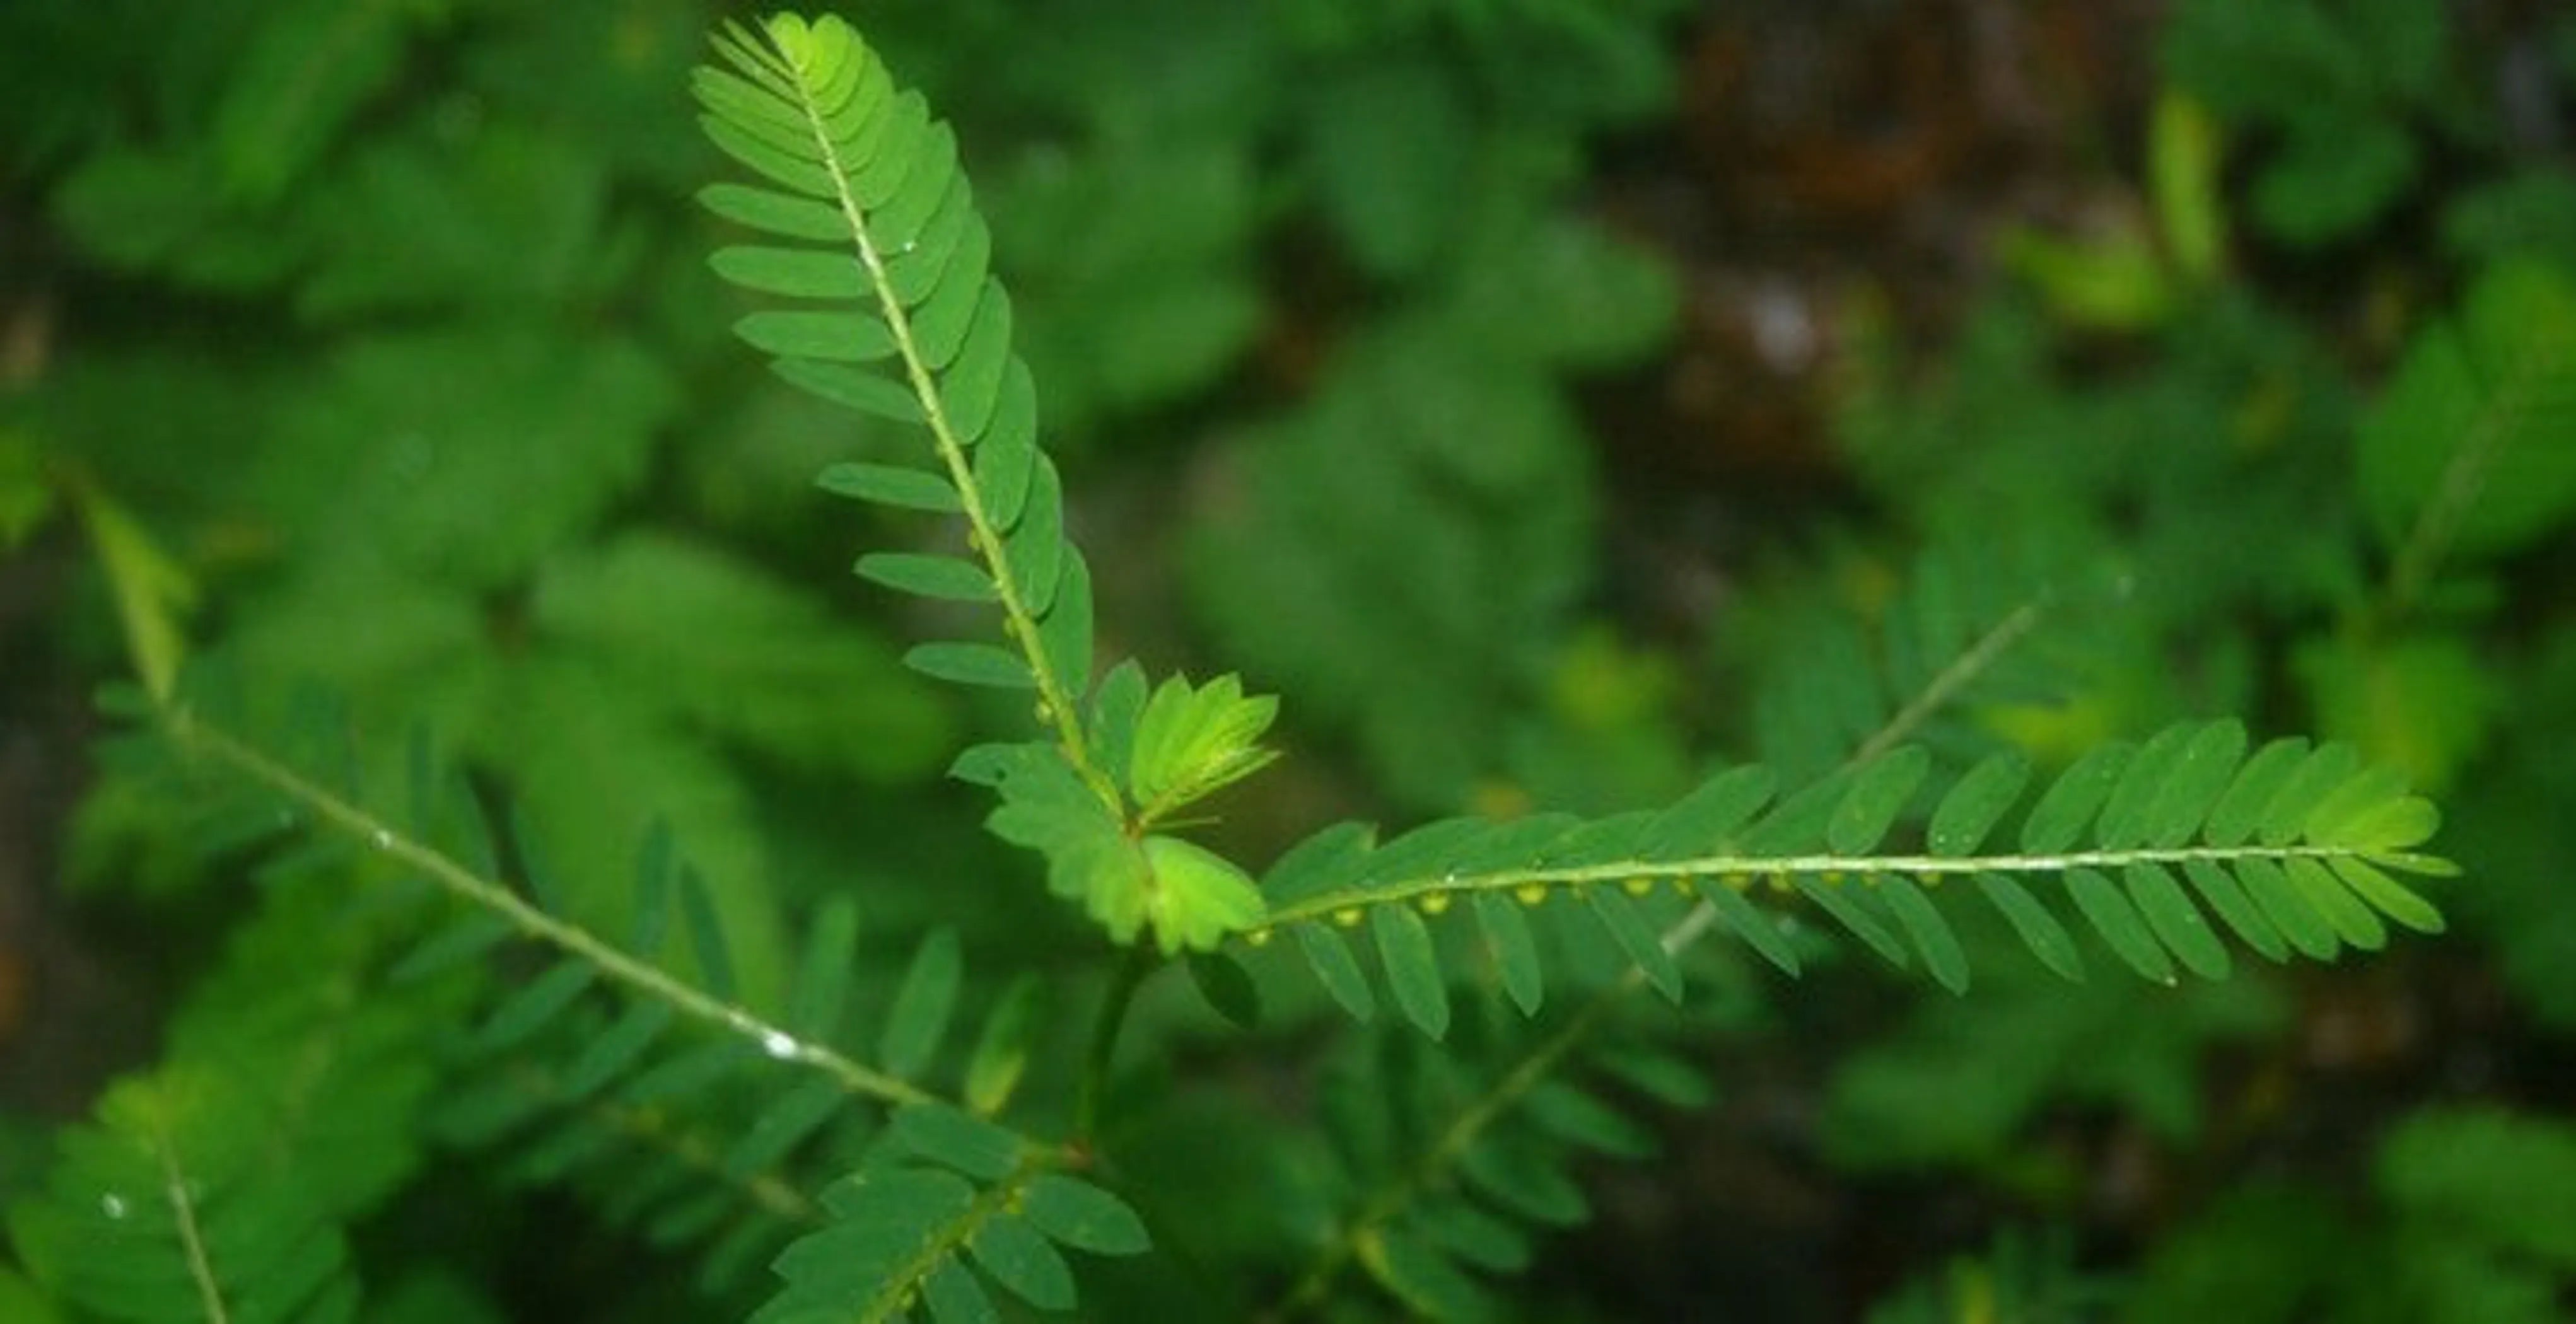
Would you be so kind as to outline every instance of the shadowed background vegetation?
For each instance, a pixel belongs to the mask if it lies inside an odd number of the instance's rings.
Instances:
[[[2448,937],[2168,989],[2108,968],[2065,984],[1987,923],[1973,990],[1956,999],[1820,942],[1801,983],[1730,952],[1678,1011],[1639,998],[1603,1034],[1623,1132],[1662,1158],[1569,1164],[1590,1211],[1496,1290],[1507,1318],[2543,1320],[2576,1310],[2576,900],[2566,884],[2576,733],[2576,256],[2576,17],[2508,0],[1700,5],[1683,0],[1113,0],[1075,5],[959,0],[846,14],[956,128],[1098,599],[1101,649],[1282,694],[1282,761],[1210,838],[1257,863],[1328,820],[1612,811],[1679,798],[1722,757],[1821,776],[1896,719],[1947,755],[2014,745],[2051,770],[2096,744],[2214,715],[2350,741],[2444,803]],[[45,1186],[94,1114],[130,1119],[193,1087],[152,1062],[220,1059],[279,1023],[331,1025],[330,1041],[266,1038],[340,1145],[296,1216],[345,1223],[372,1319],[736,1318],[773,1248],[732,1205],[684,1216],[584,1165],[588,1136],[460,1087],[513,1045],[475,1010],[523,967],[421,964],[396,997],[361,992],[413,931],[260,809],[191,786],[92,704],[102,683],[179,673],[391,801],[418,760],[497,820],[496,872],[555,880],[561,912],[623,932],[645,841],[684,850],[745,999],[781,1002],[819,912],[853,900],[854,1006],[892,1003],[942,926],[970,956],[970,1005],[1097,997],[1091,930],[981,828],[988,797],[943,777],[960,745],[1025,725],[1025,701],[933,685],[899,658],[973,616],[838,573],[862,549],[958,550],[955,539],[815,492],[827,462],[908,460],[917,441],[782,389],[724,330],[749,305],[707,270],[727,228],[688,201],[719,170],[686,93],[719,10],[680,1],[301,0],[262,6],[18,0],[0,20],[0,1208],[0,1318],[53,1319]],[[1336,1198],[1299,1177],[1392,1148],[1345,1105],[1445,1068],[1403,1030],[1325,1054],[1313,979],[1260,966],[1264,1024],[1251,1057],[1186,986],[1149,985],[1126,1052],[1161,1069],[1119,1082],[1129,1173],[1208,1279],[1182,1298],[1085,1261],[1085,1306],[1099,1318],[1212,1318],[1275,1298],[1308,1264],[1293,1230]],[[1916,621],[2009,622],[2012,655],[1951,694]],[[736,1199],[787,1225],[813,1194],[745,1186]],[[1501,1021],[1456,1032],[1461,1062],[1517,1046]],[[1327,1318],[1402,1316],[1355,1286]],[[1069,1082],[1078,1043],[1025,1069]],[[1336,1152],[1283,1117],[1333,1117]]]

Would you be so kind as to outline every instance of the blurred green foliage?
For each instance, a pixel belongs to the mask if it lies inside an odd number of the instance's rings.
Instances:
[[[1977,1226],[1904,1235],[1907,1283],[1816,1284],[1813,1316],[1890,1318],[2556,1319],[2576,1289],[2575,1137],[2557,1115],[2576,994],[2563,806],[2576,796],[2576,624],[2551,589],[2569,570],[2576,418],[2576,17],[2483,23],[2432,0],[2175,4],[2138,168],[2101,167],[2135,225],[2080,237],[2019,225],[1950,339],[1926,348],[1859,308],[1828,409],[1845,506],[1810,512],[1801,545],[1723,567],[1731,592],[1683,643],[1610,615],[1603,544],[1626,520],[1580,387],[1654,359],[1682,326],[1689,274],[1585,204],[1608,140],[1664,132],[1683,86],[1687,7],[1670,0],[956,2],[859,15],[892,64],[956,121],[1112,637],[1286,694],[1283,804],[1220,803],[1254,850],[1320,816],[1607,811],[1673,799],[1718,751],[1822,776],[1940,679],[1922,620],[2046,618],[1909,734],[1961,762],[2009,746],[2053,771],[2094,745],[2217,712],[2347,740],[2446,796],[2463,937],[2346,970],[2257,970],[2176,992],[2100,972],[2070,991],[1991,918],[1958,926],[1981,980],[1967,999],[1886,1001],[1814,926],[1796,947],[1832,973],[1790,993],[1737,951],[1695,956],[1687,1007],[1587,998],[1631,969],[1610,938],[1549,956],[1574,973],[1553,1004],[1590,1036],[1563,1048],[1474,988],[1437,1047],[1399,1026],[1324,1038],[1316,983],[1281,960],[1247,959],[1264,1030],[1237,1037],[1171,979],[1144,988],[1104,1143],[1179,1277],[1086,1260],[1083,1301],[1100,1318],[1237,1318],[1294,1293],[1340,1245],[1384,1295],[1318,1291],[1336,1319],[1451,1306],[1558,1319],[1620,1314],[1536,1229],[1585,1218],[1600,1160],[1657,1141],[1700,1155],[1745,1062],[1802,1079],[1788,1162],[1816,1182],[1870,1193],[1940,1183]],[[976,830],[984,802],[938,778],[963,736],[1017,728],[1022,705],[932,687],[897,659],[962,616],[817,573],[863,546],[954,553],[953,536],[819,502],[807,480],[827,460],[908,460],[910,440],[777,390],[721,333],[740,308],[702,263],[721,231],[682,202],[715,169],[681,94],[712,16],[688,0],[533,6],[450,0],[226,6],[20,0],[0,22],[0,299],[44,312],[42,360],[0,395],[0,550],[68,583],[42,620],[45,674],[201,686],[271,718],[319,688],[338,713],[294,747],[362,789],[457,788],[412,827],[507,803],[495,874],[560,880],[565,911],[700,979],[723,967],[764,1012],[788,1006],[820,932],[864,953],[837,1003],[986,1026],[967,1047],[914,1046],[1000,1097],[1070,1095],[1079,1015],[1114,979],[1071,912],[992,905],[979,883],[1021,867]],[[147,752],[103,742],[60,853],[76,913],[145,916],[113,955],[174,972],[159,1048],[59,1143],[148,1177],[156,1104],[242,1073],[293,1081],[291,1145],[208,1149],[209,1196],[276,1185],[297,1146],[332,1157],[265,1236],[315,1248],[309,1307],[364,1289],[369,1318],[682,1318],[741,1307],[858,1145],[734,1081],[697,1117],[598,1091],[623,1022],[603,1010],[509,1043],[529,968],[403,958],[431,903],[366,860],[327,856]],[[46,1194],[41,1166],[6,1162],[0,1318],[82,1318],[25,1271],[118,1215]],[[1496,1220],[1454,1187],[1372,1224],[1350,1213],[1530,1066],[1553,1079],[1495,1125],[1462,1189],[1544,1194]],[[2356,998],[2395,1023],[2407,1069],[2349,1065],[2324,1043]],[[1609,1234],[1675,1260],[1729,1231],[1617,1210]],[[648,907],[637,843],[669,839],[704,883]],[[2152,1199],[2108,1191],[2123,1161],[2146,1166]],[[1453,1263],[1527,1277],[1504,1300]],[[767,1181],[773,1140],[806,1184]]]

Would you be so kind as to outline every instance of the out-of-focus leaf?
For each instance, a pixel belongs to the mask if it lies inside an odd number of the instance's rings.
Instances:
[[[262,208],[284,195],[308,170],[346,124],[396,73],[414,26],[441,16],[446,0],[296,0],[262,9],[263,23],[214,110],[208,133],[225,194],[243,203]]]
[[[54,491],[45,476],[38,446],[33,436],[21,430],[0,428],[0,554],[12,553],[52,511]]]
[[[549,565],[538,583],[531,618],[546,636],[618,680],[622,692],[661,713],[773,754],[888,781],[926,776],[954,743],[947,694],[901,666],[895,648],[863,628],[834,619],[819,602],[747,564],[704,546],[658,535],[634,534]]]
[[[1401,797],[1431,805],[1455,805],[1498,752],[1504,721],[1542,678],[1563,615],[1588,572],[1589,482],[1565,407],[1520,370],[1417,338],[1391,337],[1351,349],[1303,416],[1245,440],[1235,454],[1234,474],[1201,513],[1186,564],[1194,597],[1231,654],[1259,664],[1313,716],[1352,728],[1375,769]]]
[[[2302,650],[2297,660],[2324,736],[2354,742],[2371,761],[2390,763],[2405,771],[2410,784],[2430,794],[2449,786],[2460,768],[2486,745],[2507,700],[2494,669],[2476,656],[2467,640],[2451,634],[2426,634],[2400,639],[2322,639]]]
[[[130,663],[155,699],[169,700],[186,647],[178,621],[197,601],[198,591],[192,578],[136,519],[109,495],[92,487],[78,490],[79,504],[92,542],[105,569],[124,632]]]
[[[2455,318],[2435,322],[2419,333],[2361,429],[2358,454],[2361,496],[2384,543],[2397,550],[2402,574],[2411,558],[2427,560],[2445,555],[2478,558],[2510,552],[2559,527],[2576,507],[2576,446],[2567,445],[2567,429],[2576,419],[2576,284],[2544,264],[2514,261],[2494,268],[2479,279]]]
[[[299,546],[363,547],[416,573],[467,588],[494,587],[526,573],[541,557],[577,535],[642,475],[656,429],[676,402],[675,387],[662,366],[634,344],[612,336],[570,339],[526,325],[483,325],[350,340],[296,398],[260,473],[268,504],[297,532]]]
[[[328,185],[336,204],[316,214],[317,261],[296,292],[299,312],[327,322],[391,311],[456,308],[550,311],[605,293],[632,268],[638,247],[605,231],[611,179],[587,144],[514,119],[480,126],[441,120],[409,134],[376,139],[337,170]]]

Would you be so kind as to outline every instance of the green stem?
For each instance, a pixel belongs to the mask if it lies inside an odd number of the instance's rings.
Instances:
[[[1054,1166],[1031,1155],[1001,1180],[978,1191],[967,1209],[920,1241],[911,1254],[885,1275],[857,1313],[846,1317],[870,1321],[907,1318],[921,1287],[941,1266],[961,1258],[980,1231],[995,1219],[1011,1212],[1031,1180]]]
[[[1909,703],[1859,746],[1847,761],[1846,766],[1868,762],[1896,747],[1927,719],[1952,702],[1958,694],[1987,670],[2045,615],[2045,598],[2024,602],[1939,672]]]
[[[2133,864],[2182,865],[2195,861],[2226,865],[2257,859],[2272,861],[2356,859],[2413,870],[2444,870],[2443,862],[2404,851],[2374,851],[2335,845],[2247,845],[2076,851],[2063,853],[1973,856],[1820,854],[1776,857],[1720,855],[1665,861],[1628,860],[1593,865],[1475,874],[1448,872],[1371,883],[1366,890],[1328,893],[1272,910],[1263,923],[1270,928],[1305,921],[1335,918],[1339,913],[1389,904],[1421,904],[1486,892],[1515,892],[1522,888],[1649,881],[1714,880],[1744,882],[1795,878],[1860,879],[1875,875],[1908,875],[1924,882],[1987,873],[2010,875],[2059,874],[2078,869],[2116,871]]]
[[[196,1212],[196,1199],[180,1168],[169,1137],[156,1120],[150,1140],[154,1158],[160,1166],[164,1181],[164,1196],[169,1205],[203,1315],[210,1324],[227,1324],[231,1316],[221,1291]]]
[[[1087,1150],[1096,1132],[1100,1108],[1117,1042],[1138,988],[1157,963],[1153,948],[1141,941],[1128,947],[1103,997],[1086,1056],[1084,1072],[1079,1089],[1073,1144]]]

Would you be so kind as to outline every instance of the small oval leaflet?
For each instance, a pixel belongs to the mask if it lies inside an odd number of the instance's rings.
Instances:
[[[1859,855],[1872,851],[1894,823],[1930,769],[1929,752],[1919,745],[1908,745],[1881,757],[1858,771],[1827,824],[1826,838],[1829,846],[1836,854]]]
[[[2024,823],[2021,837],[2023,850],[2032,854],[2054,854],[2070,848],[2082,835],[2086,825],[2110,794],[2135,747],[2116,742],[2096,748],[2067,769],[2043,795]]]
[[[873,582],[916,596],[948,601],[991,602],[999,595],[991,579],[979,566],[955,557],[915,553],[874,552],[862,556],[854,566],[854,573]]]
[[[2017,751],[2007,750],[1988,756],[1957,781],[1936,807],[1927,829],[1927,842],[1932,854],[1948,857],[1963,856],[1975,851],[2028,784],[2030,761]]]
[[[2170,985],[2176,981],[2170,957],[2148,931],[2142,918],[2119,889],[2096,870],[2079,868],[2066,871],[2066,882],[2078,908],[2116,954],[2143,976],[2155,982]]]
[[[959,514],[963,508],[957,492],[945,478],[930,472],[898,466],[849,462],[830,465],[817,476],[816,485],[826,491],[879,504],[942,514]]]
[[[1372,931],[1395,1002],[1409,1020],[1427,1036],[1437,1040],[1445,1034],[1451,1016],[1445,980],[1440,970],[1432,937],[1420,915],[1409,906],[1381,905],[1372,911]]]

